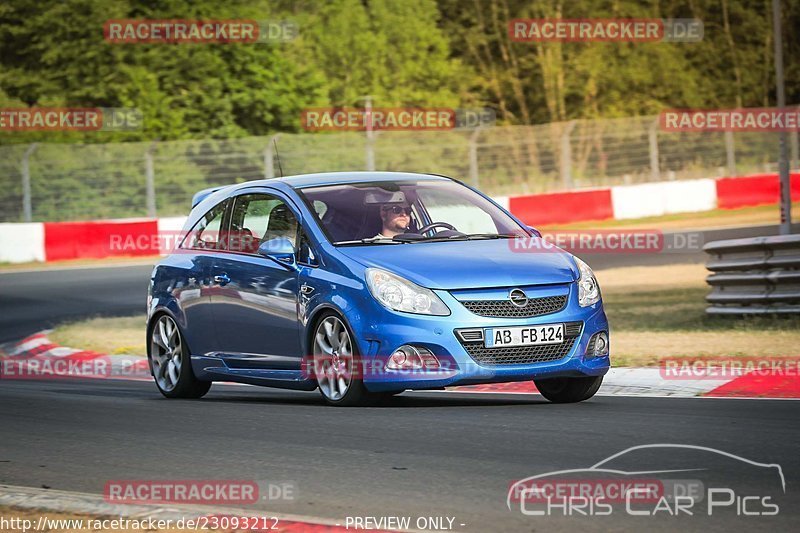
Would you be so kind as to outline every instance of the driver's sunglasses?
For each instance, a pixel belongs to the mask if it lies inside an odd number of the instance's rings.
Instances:
[[[411,212],[411,207],[391,206],[385,206],[384,209],[396,215],[404,214],[410,216]]]

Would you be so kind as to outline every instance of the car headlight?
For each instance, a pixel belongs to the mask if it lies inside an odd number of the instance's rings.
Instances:
[[[580,306],[585,307],[592,305],[598,302],[601,298],[599,286],[591,268],[583,261],[573,255],[579,270],[580,276],[578,280],[579,298],[579,302]]]
[[[450,310],[433,291],[419,286],[408,280],[387,271],[375,268],[367,268],[366,273],[366,281],[372,295],[383,305],[392,310],[411,313],[441,316],[446,316],[450,314]]]

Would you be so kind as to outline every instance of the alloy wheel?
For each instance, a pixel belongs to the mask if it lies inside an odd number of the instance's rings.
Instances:
[[[151,332],[151,352],[153,368],[153,373],[158,384],[161,389],[168,392],[174,390],[179,381],[182,366],[183,350],[181,337],[176,324],[170,316],[163,315],[158,320]]]
[[[337,401],[343,398],[351,386],[353,370],[353,355],[351,338],[343,322],[337,316],[328,316],[319,323],[315,332],[313,345],[314,367],[315,374],[322,394],[331,401]]]

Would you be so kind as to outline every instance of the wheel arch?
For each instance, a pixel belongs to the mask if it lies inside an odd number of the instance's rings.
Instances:
[[[304,338],[303,338],[305,354],[310,357],[312,354],[313,338],[314,332],[321,318],[328,313],[334,313],[342,320],[349,333],[359,355],[367,353],[362,344],[364,341],[357,336],[352,324],[343,310],[331,302],[326,302],[321,304],[310,313],[307,318]]]

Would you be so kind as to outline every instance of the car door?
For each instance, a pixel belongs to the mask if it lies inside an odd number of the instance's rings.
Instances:
[[[211,272],[216,253],[224,246],[224,239],[220,229],[227,226],[227,209],[229,201],[225,200],[215,206],[202,216],[187,234],[175,256],[176,262],[173,293],[185,317],[184,333],[189,347],[193,354],[205,354],[215,351],[217,342],[214,332],[214,320],[211,307],[211,295],[212,287]]]
[[[300,369],[300,326],[298,316],[298,271],[257,254],[259,244],[265,240],[277,237],[287,237],[295,244],[299,217],[287,200],[278,193],[258,193],[241,194],[232,199],[226,249],[216,256],[212,269],[212,293],[211,297],[219,354],[230,368]]]

